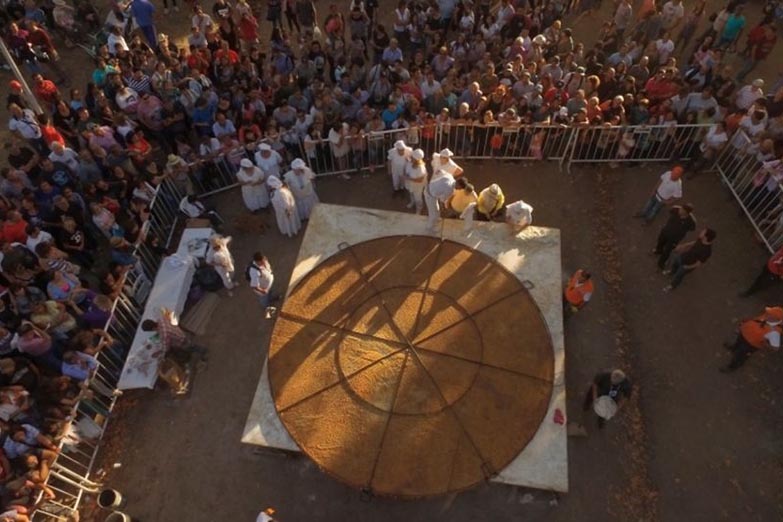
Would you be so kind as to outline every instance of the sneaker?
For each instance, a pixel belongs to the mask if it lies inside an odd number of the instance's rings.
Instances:
[[[667,285],[667,286],[663,288],[663,292],[666,293],[668,293],[672,291],[673,289],[672,285]]]
[[[168,15],[169,14],[169,10],[168,8],[164,8],[164,15]]]
[[[234,294],[232,290],[228,290],[227,293],[228,297],[233,297],[234,295]]]
[[[175,5],[173,8],[174,12],[179,12],[179,8],[178,5]]]
[[[270,306],[266,308],[266,312],[265,317],[266,319],[270,319],[276,314],[277,310],[277,308]]]
[[[671,270],[665,269],[660,272],[664,275],[669,275],[671,274]]]
[[[719,368],[719,371],[722,373],[729,373],[733,371],[728,365],[727,366],[723,366]]]

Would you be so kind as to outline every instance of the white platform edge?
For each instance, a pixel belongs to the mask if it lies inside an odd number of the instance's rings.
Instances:
[[[456,220],[443,220],[442,238],[461,243],[492,257],[522,281],[530,281],[535,285],[530,291],[543,315],[550,331],[554,353],[554,386],[547,413],[534,437],[520,454],[491,481],[513,485],[562,492],[568,492],[567,423],[557,424],[553,420],[557,408],[566,416],[565,364],[561,286],[560,230],[541,227],[529,227],[513,238],[505,224],[478,222],[468,234],[463,227],[463,222]],[[338,252],[340,242],[354,244],[381,237],[396,235],[427,235],[425,218],[408,213],[359,208],[320,203],[315,207],[306,231],[286,293],[323,260]],[[241,441],[245,443],[292,452],[300,451],[277,416],[270,390],[266,359]]]

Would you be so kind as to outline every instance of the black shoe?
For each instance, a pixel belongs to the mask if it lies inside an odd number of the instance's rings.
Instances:
[[[738,297],[743,298],[749,297],[751,294],[752,293],[747,291],[747,290],[737,294]]]
[[[732,351],[734,350],[734,346],[732,343],[724,342],[723,345],[724,349],[725,349],[728,351]]]
[[[720,367],[719,370],[722,373],[730,373],[734,371],[734,369],[733,369],[728,366],[722,366],[724,367]]]

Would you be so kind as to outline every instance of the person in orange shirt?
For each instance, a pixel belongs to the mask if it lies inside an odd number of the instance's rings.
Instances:
[[[570,313],[575,313],[584,307],[590,300],[594,291],[594,286],[590,273],[582,269],[578,269],[569,280],[565,288],[563,298],[565,315],[567,318]]]
[[[20,243],[25,244],[27,240],[27,232],[26,232],[28,224],[23,218],[20,212],[13,210],[8,213],[6,221],[0,227],[0,233],[4,241],[10,243]]]
[[[776,350],[780,348],[783,317],[783,307],[766,307],[762,314],[754,318],[746,319],[740,322],[737,337],[733,345],[728,343],[723,345],[734,354],[728,365],[721,367],[720,371],[726,373],[734,371],[743,365],[751,354],[763,349]]]

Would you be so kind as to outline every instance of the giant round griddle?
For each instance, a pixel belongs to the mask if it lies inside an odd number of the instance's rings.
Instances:
[[[514,459],[534,436],[549,406],[553,375],[553,351],[546,323],[524,284],[490,257],[458,243],[425,236],[391,236],[352,245],[342,244],[339,252],[320,263],[292,289],[278,316],[270,342],[268,369],[272,395],[282,423],[301,449],[324,471],[353,486],[382,496],[420,497],[462,490],[494,476]]]

